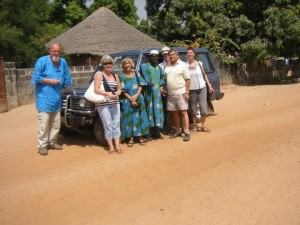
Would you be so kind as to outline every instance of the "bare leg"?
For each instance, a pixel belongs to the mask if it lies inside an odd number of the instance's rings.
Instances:
[[[184,127],[185,125],[184,130],[185,128],[184,132],[186,133],[189,133],[189,120],[188,115],[186,110],[182,110],[184,111],[181,111],[182,118],[184,119]]]
[[[115,151],[120,154],[124,153],[123,152],[120,148],[120,140],[121,139],[118,138],[114,139],[115,145]]]
[[[195,114],[192,119],[193,125],[193,130],[194,128],[197,132],[198,129],[197,124],[197,117]]]
[[[111,154],[115,152],[115,149],[114,148],[112,139],[107,139],[107,141],[109,148],[109,154]]]
[[[180,118],[178,112],[179,111],[173,111],[172,113],[175,125],[177,132],[180,131]]]
[[[210,133],[210,129],[205,126],[206,118],[206,116],[201,116],[201,120],[202,126],[201,131],[204,132]]]
[[[203,115],[202,117],[201,115],[201,119],[202,127],[205,127],[206,118],[207,117]]]

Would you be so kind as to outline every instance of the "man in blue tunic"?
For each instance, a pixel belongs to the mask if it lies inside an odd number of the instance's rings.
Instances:
[[[158,65],[158,60],[159,52],[156,50],[150,50],[150,56],[149,63],[144,63],[141,65],[140,72],[141,75],[147,83],[147,87],[143,88],[143,92],[145,99],[146,109],[148,117],[150,124],[150,132],[147,138],[151,139],[151,137],[155,139],[163,137],[160,134],[160,129],[162,129],[164,124],[164,120],[163,105],[161,95],[161,91],[163,90],[163,86],[165,82],[163,69]]]
[[[63,148],[57,142],[57,138],[60,127],[61,94],[62,89],[72,84],[72,78],[66,61],[60,57],[61,52],[60,45],[54,42],[49,49],[49,55],[40,57],[36,62],[32,77],[32,83],[35,84],[36,100],[36,108],[38,112],[38,148],[40,155],[44,156],[48,154],[48,149],[62,150]]]

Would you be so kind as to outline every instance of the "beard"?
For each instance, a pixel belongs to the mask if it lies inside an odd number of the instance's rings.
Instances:
[[[59,56],[52,56],[52,58],[51,58],[54,63],[58,63],[59,61]]]

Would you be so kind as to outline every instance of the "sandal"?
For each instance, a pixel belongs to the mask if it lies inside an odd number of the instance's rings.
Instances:
[[[130,139],[128,143],[127,144],[128,147],[133,147],[134,142],[133,139]]]
[[[192,132],[198,132],[199,131],[199,127],[198,126],[194,126],[189,130]]]
[[[122,154],[124,152],[120,149],[115,149],[115,152],[119,154]]]
[[[200,128],[201,130],[199,131],[209,133],[211,132],[209,128],[205,127]]]
[[[195,128],[197,132],[202,132],[202,127],[196,126]]]
[[[147,141],[145,139],[141,138],[139,142],[140,145],[145,145]]]
[[[109,154],[113,154],[117,152],[114,150],[109,150],[108,152]]]

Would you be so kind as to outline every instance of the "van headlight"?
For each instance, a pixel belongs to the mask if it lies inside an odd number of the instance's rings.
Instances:
[[[83,98],[79,100],[79,106],[83,108],[85,107],[86,102],[87,101]]]

